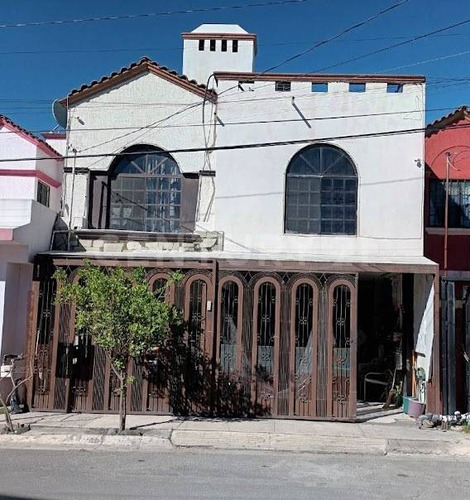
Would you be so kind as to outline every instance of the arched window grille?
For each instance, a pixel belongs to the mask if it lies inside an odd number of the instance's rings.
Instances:
[[[263,282],[259,288],[258,296],[257,324],[257,367],[263,372],[268,375],[273,374],[275,361],[274,351],[276,332],[276,311],[277,293],[275,285],[270,282]]]
[[[340,149],[329,145],[312,145],[303,149],[293,157],[287,169],[286,180],[285,231],[290,233],[311,234],[336,234],[355,235],[357,230],[357,189],[358,183],[356,170],[352,161],[346,153]]]
[[[239,285],[234,281],[228,281],[223,284],[221,291],[221,327],[220,350],[220,361],[222,369],[227,372],[231,372],[236,371],[236,358],[239,327],[239,312],[241,305],[239,302]]]
[[[335,287],[333,297],[333,326],[333,347],[336,349],[350,349],[351,318],[351,292],[349,287],[345,285],[339,285]]]
[[[205,332],[206,304],[207,300],[207,284],[203,279],[199,279],[192,281],[189,290],[189,341],[191,348],[197,351],[204,342],[203,336]]]
[[[122,156],[114,167],[111,179],[110,216],[109,227],[113,229],[167,233],[177,233],[180,229],[180,217],[182,177],[179,167],[173,158],[168,154],[155,148],[147,146],[134,146],[135,153]]]
[[[151,289],[159,300],[163,300],[169,304],[172,304],[174,301],[174,284],[169,282],[169,276],[165,274],[158,274],[157,276],[151,279]]]
[[[351,316],[352,312],[351,307],[351,288],[345,284],[339,284],[333,288],[331,310],[331,322],[332,364],[331,368],[332,400],[328,402],[331,406],[331,415],[338,417],[347,417],[350,412],[349,403],[350,399],[351,377]]]
[[[312,369],[312,362],[313,358],[312,353],[313,347],[314,325],[314,291],[312,286],[307,283],[302,283],[296,288],[295,303],[295,374],[301,379],[310,376]]]

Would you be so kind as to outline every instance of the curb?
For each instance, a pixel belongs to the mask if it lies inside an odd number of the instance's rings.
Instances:
[[[450,441],[420,440],[407,440],[394,438],[396,439],[388,439],[386,446],[386,453],[390,455],[416,455],[453,456],[454,452],[455,442]]]
[[[42,448],[57,447],[105,448],[111,449],[134,450],[153,450],[160,449],[171,450],[175,448],[170,441],[169,431],[167,436],[154,436],[114,435],[92,432],[83,433],[77,432],[56,433],[52,434],[33,430],[27,433],[20,435],[0,435],[0,447]]]
[[[52,430],[44,428],[34,429],[26,433],[18,435],[0,435],[0,448],[48,448],[65,447],[89,449],[148,451],[186,449],[198,449],[256,451],[269,451],[318,454],[348,454],[381,456],[388,455],[424,455],[470,459],[470,440],[449,441],[371,438],[338,437],[290,434],[256,433],[220,431],[170,430],[153,431],[143,434],[119,435],[108,429],[79,429],[65,428]]]
[[[381,455],[385,454],[386,441],[384,439],[366,438],[359,439],[355,438],[347,438],[333,439],[327,436],[312,436],[304,435],[259,433],[195,431],[189,430],[174,430],[171,437],[172,444],[176,447],[185,448],[200,448],[238,450],[273,451],[332,454],[362,454]]]

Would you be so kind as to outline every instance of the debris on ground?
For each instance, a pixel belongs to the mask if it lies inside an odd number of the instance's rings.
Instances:
[[[448,415],[428,413],[420,416],[416,419],[418,425],[420,429],[422,428],[424,423],[428,427],[440,427],[441,430],[445,431],[449,429],[453,426],[470,426],[470,413],[465,413],[463,414],[457,410],[454,414]]]

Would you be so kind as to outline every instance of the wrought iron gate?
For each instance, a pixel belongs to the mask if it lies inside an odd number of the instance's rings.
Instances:
[[[159,352],[131,364],[130,370],[136,381],[128,388],[127,403],[129,412],[246,416],[250,415],[312,419],[354,419],[356,407],[356,313],[357,279],[355,275],[231,272],[220,270],[215,280],[211,269],[187,271],[182,282],[166,289],[165,299],[174,303],[184,311],[185,325]],[[42,277],[37,305],[37,327],[34,338],[35,375],[31,389],[31,404],[34,409],[92,412],[114,412],[118,411],[117,383],[104,352],[92,342],[89,336],[75,332],[73,306],[54,306],[55,282],[49,277]],[[161,289],[169,276],[170,269],[149,270],[149,284],[155,289]]]

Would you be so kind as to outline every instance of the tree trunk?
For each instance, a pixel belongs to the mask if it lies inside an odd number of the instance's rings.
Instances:
[[[119,376],[120,384],[119,412],[119,431],[121,432],[125,430],[126,424],[126,383],[125,385],[126,379],[126,373],[123,371],[121,371]]]
[[[3,399],[4,398],[0,397],[0,402],[2,405],[4,409],[5,415],[5,420],[6,426],[9,432],[14,432],[14,429],[10,414],[6,403]]]

